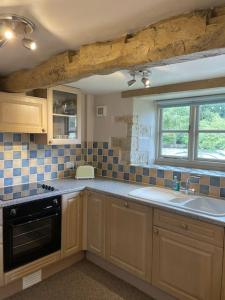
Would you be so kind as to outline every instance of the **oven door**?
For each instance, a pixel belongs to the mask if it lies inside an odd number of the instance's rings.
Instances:
[[[46,255],[56,251],[60,249],[61,245],[61,216],[60,212],[53,212],[49,214],[42,216],[29,216],[25,218],[19,219],[15,219],[5,224],[4,233],[4,271],[6,272],[20,266]]]

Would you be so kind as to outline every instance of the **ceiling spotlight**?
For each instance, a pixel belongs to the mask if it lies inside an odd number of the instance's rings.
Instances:
[[[36,42],[30,39],[26,38],[25,37],[22,41],[24,47],[28,49],[33,51],[37,49],[37,46]]]
[[[149,78],[145,77],[143,77],[142,80],[141,80],[145,87],[145,88],[150,87],[150,82]]]
[[[22,45],[26,48],[30,50],[36,50],[37,46],[36,42],[29,38],[32,33],[34,32],[35,28],[35,27],[34,23],[30,20],[22,16],[20,16],[13,14],[3,14],[5,15],[0,15],[0,29],[1,27],[0,47],[1,48],[6,45],[7,42],[15,37],[21,39]]]
[[[6,40],[10,40],[14,38],[14,34],[12,30],[8,29],[4,31],[4,36]]]
[[[135,74],[135,72],[130,72],[130,75],[134,78],[132,79],[127,82],[128,86],[129,87],[136,83]]]
[[[144,70],[142,73],[142,78],[141,80],[145,87],[146,88],[150,87],[150,81],[149,77],[151,72],[148,70]]]

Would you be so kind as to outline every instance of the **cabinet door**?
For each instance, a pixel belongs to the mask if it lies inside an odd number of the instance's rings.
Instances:
[[[76,193],[63,196],[62,207],[62,256],[68,256],[74,254],[78,252],[82,249],[82,199],[80,195]]]
[[[150,281],[152,252],[152,212],[151,208],[130,202],[114,198],[111,198],[107,203],[107,211],[106,248],[106,257],[110,262],[127,271],[143,279]]]
[[[154,227],[153,250],[153,263],[152,284],[157,287],[172,295],[176,298],[182,300],[219,300],[221,291],[222,261],[222,248],[217,247],[182,235]]]
[[[65,86],[58,86],[53,88],[49,88],[47,92],[48,104],[48,144],[73,144],[81,142],[81,103],[82,93],[77,89],[71,87]]]
[[[105,202],[108,199],[104,199],[104,196],[97,193],[90,193],[88,194],[87,205],[87,250],[102,257],[106,256],[105,255]]]
[[[33,133],[42,133],[47,132],[47,117],[46,113],[47,107],[46,99],[36,98],[27,96],[23,94],[14,94],[0,93],[0,131],[5,132],[10,132]]]

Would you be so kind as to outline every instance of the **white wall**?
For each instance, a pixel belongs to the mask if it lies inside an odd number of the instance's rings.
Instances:
[[[107,117],[96,117],[96,113],[95,111],[94,126],[94,141],[102,142],[105,141],[110,141],[110,137],[127,137],[127,126],[125,122],[121,122],[115,121],[115,117],[120,116],[133,116],[133,99],[129,98],[123,99],[120,93],[113,93],[111,94],[95,96],[94,99],[94,107],[96,108],[97,105],[106,105],[107,109]]]
[[[153,163],[155,158],[155,141],[156,119],[156,105],[154,101],[145,99],[138,98],[134,98],[133,103],[133,114],[134,118],[132,130],[131,158],[131,162],[135,164],[146,164]]]

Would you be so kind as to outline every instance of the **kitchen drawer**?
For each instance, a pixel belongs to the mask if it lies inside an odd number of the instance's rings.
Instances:
[[[198,240],[210,243],[219,247],[223,247],[224,232],[224,228],[216,225],[182,216],[175,213],[170,213],[162,210],[154,209],[154,219],[153,221],[156,226],[169,230],[191,237]]]

